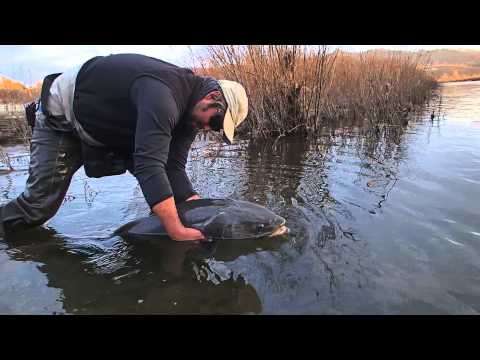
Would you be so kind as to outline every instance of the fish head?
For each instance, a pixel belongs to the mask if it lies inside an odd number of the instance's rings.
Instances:
[[[285,226],[285,219],[262,206],[248,202],[240,201],[236,201],[234,206],[229,206],[206,227],[207,232],[217,235],[214,237],[225,239],[239,239],[256,238],[281,235],[289,231]]]

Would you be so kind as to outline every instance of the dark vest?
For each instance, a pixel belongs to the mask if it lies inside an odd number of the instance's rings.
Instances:
[[[147,75],[158,79],[164,83],[170,88],[178,106],[182,118],[193,106],[198,100],[195,95],[202,82],[202,78],[194,74],[191,70],[179,67],[158,59],[138,54],[117,54],[119,55],[101,56],[90,59],[80,68],[76,81],[73,108],[76,118],[85,130],[96,140],[102,143],[108,143],[108,136],[115,136],[115,142],[120,147],[124,148],[133,146],[132,132],[135,133],[136,111],[130,99],[129,93],[133,82],[139,77]]]

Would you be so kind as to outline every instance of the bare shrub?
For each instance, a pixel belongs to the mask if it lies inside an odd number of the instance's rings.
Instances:
[[[223,45],[207,47],[206,54],[196,56],[195,71],[201,74],[240,82],[245,87],[249,100],[249,111],[248,120],[239,127],[239,133],[247,134],[252,138],[261,138],[294,134],[316,135],[324,125],[338,125],[344,121],[354,121],[364,124],[390,123],[403,120],[408,113],[423,104],[436,84],[432,77],[428,75],[427,68],[420,54],[407,55],[395,53],[380,54],[374,53],[351,54],[328,50],[327,46],[271,45]]]

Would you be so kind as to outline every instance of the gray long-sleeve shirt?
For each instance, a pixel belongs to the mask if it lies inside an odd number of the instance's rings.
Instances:
[[[135,136],[135,148],[133,153],[134,169],[134,174],[137,178],[147,201],[152,207],[157,203],[173,195],[178,203],[195,194],[185,170],[189,150],[197,132],[188,128],[188,124],[179,124],[180,114],[176,103],[169,88],[160,81],[150,77],[142,77],[134,81],[131,90],[131,100],[136,107],[137,113]]]

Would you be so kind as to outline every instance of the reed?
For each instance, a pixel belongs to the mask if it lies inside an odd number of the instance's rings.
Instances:
[[[404,121],[406,115],[424,103],[429,97],[432,89],[436,86],[436,82],[428,73],[428,67],[419,54],[408,55],[392,53],[386,54],[368,53],[352,54],[329,50],[327,46],[271,45],[223,45],[207,47],[206,52],[195,57],[194,69],[197,73],[240,82],[245,87],[249,100],[249,113],[247,121],[239,127],[239,133],[254,138],[279,137],[297,134],[310,135],[319,134],[326,125],[340,126],[344,121],[355,121],[362,125],[368,125]]]
[[[8,152],[5,151],[1,145],[0,147],[0,164],[4,164],[7,167],[8,171],[12,171],[14,170],[10,156],[9,156]]]

